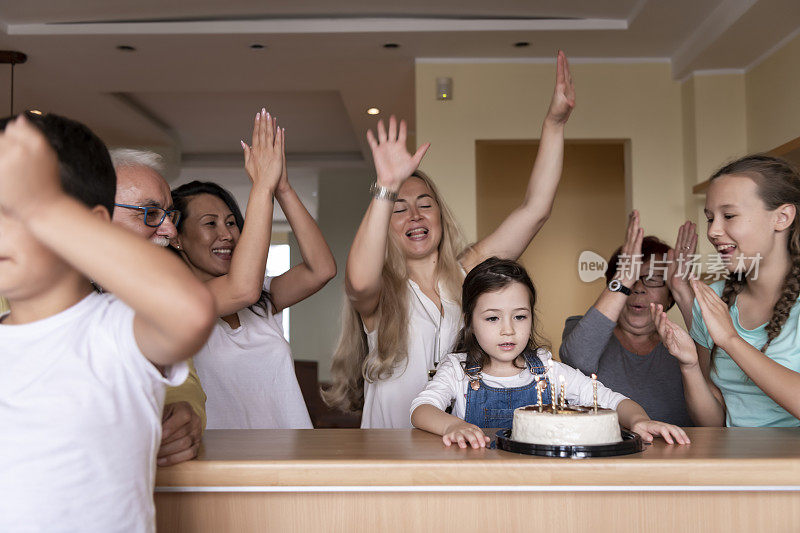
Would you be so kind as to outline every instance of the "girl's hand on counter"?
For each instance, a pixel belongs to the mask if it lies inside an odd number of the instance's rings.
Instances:
[[[680,427],[662,422],[649,420],[640,421],[632,425],[631,430],[641,436],[644,441],[648,442],[652,442],[655,436],[661,436],[668,444],[672,444],[676,442],[679,444],[689,444],[690,440],[686,433]]]
[[[474,449],[485,448],[491,439],[483,433],[482,429],[472,424],[469,424],[462,420],[448,427],[445,432],[442,438],[445,445],[448,446],[456,442],[460,448],[467,448],[468,444]]]

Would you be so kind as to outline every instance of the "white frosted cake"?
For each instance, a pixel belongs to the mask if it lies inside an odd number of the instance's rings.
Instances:
[[[617,414],[615,410],[601,409],[577,409],[573,408],[559,409],[554,413],[552,409],[545,408],[540,412],[538,406],[528,406],[515,409],[513,417],[512,440],[525,443],[549,445],[594,445],[615,443],[622,440]]]

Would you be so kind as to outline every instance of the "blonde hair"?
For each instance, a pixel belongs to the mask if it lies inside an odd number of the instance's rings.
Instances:
[[[331,388],[322,392],[323,398],[327,404],[345,411],[358,411],[364,406],[364,380],[371,382],[388,378],[395,368],[407,365],[408,332],[407,327],[408,303],[408,274],[403,253],[390,234],[387,244],[387,250],[382,272],[382,286],[376,315],[378,319],[377,332],[377,343],[373,351],[369,352],[363,322],[349,300],[345,298],[340,339],[332,361],[331,374],[333,382]],[[460,304],[463,275],[458,259],[465,246],[462,235],[450,210],[444,202],[431,179],[421,171],[417,170],[412,175],[425,183],[440,208],[442,232],[436,269],[436,278],[442,282],[446,296]]]

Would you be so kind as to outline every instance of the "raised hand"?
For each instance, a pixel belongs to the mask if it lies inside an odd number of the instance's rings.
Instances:
[[[426,143],[419,147],[415,154],[411,155],[406,149],[407,129],[405,121],[401,120],[399,126],[393,114],[389,120],[389,127],[387,132],[381,119],[377,125],[377,139],[370,129],[367,133],[367,138],[372,152],[377,174],[377,183],[394,191],[398,190],[402,184],[418,167],[431,143]]]
[[[557,67],[555,88],[548,111],[546,121],[554,124],[565,125],[571,113],[575,106],[575,93],[573,81],[570,72],[568,61],[563,51],[559,51],[557,58]]]
[[[622,247],[620,255],[620,259],[624,259],[625,262],[620,261],[614,278],[619,280],[622,284],[629,288],[632,287],[639,278],[642,262],[641,252],[643,237],[643,229],[639,224],[639,214],[637,210],[633,210],[630,214],[628,224],[626,231],[626,240]]]
[[[733,340],[739,337],[733,324],[728,307],[722,299],[707,285],[696,279],[692,279],[690,283],[700,308],[705,325],[714,343],[724,349]]]
[[[252,146],[247,145],[243,140],[241,142],[245,158],[245,168],[247,173],[254,185],[266,185],[272,192],[276,189],[283,173],[284,163],[284,133],[282,129],[277,127],[277,120],[263,109],[255,115],[252,138]]]
[[[46,204],[60,197],[63,193],[60,182],[57,156],[40,130],[22,115],[7,124],[0,136],[0,210],[11,215],[25,218],[44,208]]]
[[[669,319],[663,309],[661,304],[650,303],[650,311],[657,330],[662,342],[672,356],[678,360],[681,366],[693,366],[698,364],[698,354],[693,340],[687,332]]]
[[[669,251],[667,258],[669,262],[666,281],[669,288],[675,296],[680,296],[691,297],[691,288],[689,284],[689,277],[691,265],[688,263],[696,251],[697,241],[696,225],[690,221],[686,221],[679,229],[676,243],[674,249]]]

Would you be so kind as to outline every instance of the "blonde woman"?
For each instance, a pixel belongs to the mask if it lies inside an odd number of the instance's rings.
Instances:
[[[367,134],[377,173],[377,180],[372,189],[373,197],[355,237],[346,266],[346,285],[347,301],[341,338],[332,365],[333,387],[324,393],[327,403],[344,410],[362,410],[361,428],[410,428],[410,404],[424,388],[440,359],[451,351],[460,326],[460,291],[464,276],[476,265],[491,256],[516,260],[546,221],[551,211],[562,167],[565,124],[574,106],[574,90],[566,57],[559,51],[555,90],[543,126],[539,149],[523,204],[514,210],[490,236],[465,249],[457,225],[431,180],[417,168],[429,146],[425,143],[413,156],[406,150],[406,123],[390,117],[388,131],[379,120],[376,138],[371,131]]]

